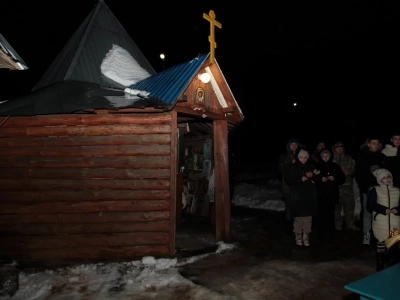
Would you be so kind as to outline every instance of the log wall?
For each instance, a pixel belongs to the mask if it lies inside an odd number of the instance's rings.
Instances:
[[[168,113],[156,114],[113,114],[67,115],[2,118],[0,130],[0,233],[2,244],[0,251],[0,260],[14,260],[25,266],[54,266],[113,261],[126,261],[147,255],[162,256],[174,254],[175,220],[171,214],[174,210],[175,184],[175,158],[171,149],[174,144],[173,115]]]

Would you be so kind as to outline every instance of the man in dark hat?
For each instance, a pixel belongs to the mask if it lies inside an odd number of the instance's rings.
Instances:
[[[400,130],[398,130],[393,132],[390,138],[390,143],[386,144],[384,148],[381,152],[387,157],[387,164],[386,168],[393,174],[392,181],[393,179],[393,185],[396,187],[400,188],[400,153],[398,149],[400,145]]]

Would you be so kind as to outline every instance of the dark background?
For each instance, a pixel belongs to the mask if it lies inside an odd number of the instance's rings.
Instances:
[[[321,138],[330,145],[336,140],[343,140],[349,152],[353,154],[369,134],[379,134],[386,142],[394,128],[399,127],[397,113],[399,70],[399,11],[397,1],[325,1],[309,4],[298,1],[263,1],[229,2],[203,1],[172,4],[168,2],[162,3],[121,0],[104,0],[109,7],[153,66],[158,71],[191,59],[199,53],[209,52],[209,24],[201,15],[214,9],[217,19],[222,25],[222,29],[216,28],[216,59],[245,117],[245,121],[235,130],[230,139],[230,149],[234,151],[239,162],[274,162],[285,149],[288,137],[298,137],[312,150]],[[38,1],[0,0],[0,32],[30,67],[28,71],[1,71],[1,100],[11,99],[30,91],[80,24],[93,8],[97,0],[75,1]],[[165,53],[166,59],[164,64],[159,57],[159,53]]]

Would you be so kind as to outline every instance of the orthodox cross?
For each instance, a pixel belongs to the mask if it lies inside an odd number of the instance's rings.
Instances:
[[[210,63],[214,63],[215,52],[215,48],[217,48],[217,45],[215,41],[215,35],[214,26],[217,26],[218,28],[222,28],[222,24],[215,20],[216,15],[215,14],[213,10],[210,10],[209,15],[203,13],[203,18],[210,22],[210,33],[209,37],[210,47]]]

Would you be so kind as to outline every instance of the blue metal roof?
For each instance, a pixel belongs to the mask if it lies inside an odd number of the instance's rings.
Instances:
[[[209,56],[209,53],[199,55],[199,56],[189,61],[172,67],[159,73],[146,78],[135,84],[128,87],[132,89],[140,90],[149,92],[149,98],[156,103],[161,103],[168,109],[172,109],[178,99],[182,94],[189,84],[197,74],[206,60]]]

